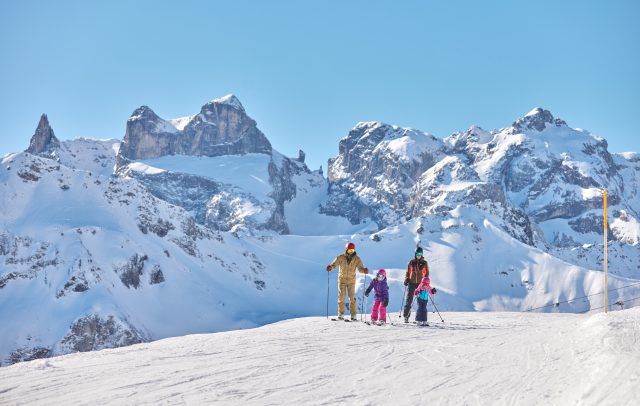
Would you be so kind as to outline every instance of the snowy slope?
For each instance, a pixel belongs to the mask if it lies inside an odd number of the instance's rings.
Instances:
[[[113,172],[115,164],[115,157],[119,149],[120,141],[115,139],[107,140],[99,140],[84,138],[80,138],[72,140],[62,141],[60,149],[55,152],[60,163],[73,169],[80,169],[91,172],[97,175],[106,176],[110,176]]]
[[[229,155],[214,157],[170,155],[150,160],[141,160],[140,164],[165,171],[178,172],[210,178],[220,182],[234,185],[246,193],[251,193],[260,200],[266,199],[271,190],[269,183],[268,166],[272,156],[257,153],[242,155]]]
[[[269,404],[384,404],[413,405],[419,404],[536,405],[540,404],[635,405],[640,401],[638,366],[640,362],[640,309],[633,309],[609,314],[443,313],[445,324],[430,312],[431,326],[423,328],[407,325],[376,327],[358,323],[331,322],[323,318],[292,319],[256,329],[204,335],[194,335],[87,354],[75,354],[23,363],[0,369],[0,391],[2,403],[15,404],[210,404],[238,405]]]

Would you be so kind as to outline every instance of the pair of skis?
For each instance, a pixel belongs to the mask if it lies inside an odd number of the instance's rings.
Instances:
[[[418,325],[417,322],[402,323],[392,322],[380,323],[382,324],[372,322],[370,321],[365,321],[364,324],[369,325],[382,326],[386,325],[397,326],[405,326],[410,327],[408,326],[423,327],[429,327],[429,323],[428,323],[424,325]],[[357,320],[352,320],[348,318],[341,319],[335,318],[330,318],[331,321],[357,322],[359,321]]]
[[[398,323],[394,322],[380,323],[373,323],[368,321],[364,324],[370,325],[381,326],[385,326],[387,325],[397,327],[427,327],[431,326],[428,323],[423,325],[420,325],[414,322],[410,323]]]
[[[429,323],[422,325],[417,324],[417,322],[410,322],[406,323],[402,322],[392,322],[390,323],[392,326],[396,326],[419,327],[426,327],[430,326]]]
[[[371,321],[365,321],[364,323],[368,325],[382,326],[384,325],[391,324],[387,322],[382,323]]]

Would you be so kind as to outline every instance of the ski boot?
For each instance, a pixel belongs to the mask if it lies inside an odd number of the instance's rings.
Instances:
[[[383,320],[378,320],[377,324],[378,326],[382,326],[385,325],[385,321]]]
[[[344,318],[343,314],[339,314],[338,316],[338,320],[344,320]]]
[[[351,316],[350,320],[353,321],[357,321],[357,317],[355,316]]]
[[[404,323],[409,323],[409,318],[410,317],[406,316],[404,318]]]

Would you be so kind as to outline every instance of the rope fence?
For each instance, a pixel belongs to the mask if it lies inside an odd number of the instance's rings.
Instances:
[[[606,291],[604,291],[597,293],[583,296],[563,301],[559,301],[551,304],[528,309],[523,312],[528,312],[549,307],[558,307],[562,304],[574,302],[594,296],[604,295]],[[619,305],[619,301],[626,302],[631,302],[635,300],[640,299],[640,296],[635,298],[627,299],[618,299],[612,303],[609,303],[609,307],[615,305]],[[608,292],[613,292],[635,286],[640,285],[640,281],[632,284],[613,289],[608,289]],[[600,309],[605,307],[604,305],[599,307],[594,308],[590,308],[589,311]]]

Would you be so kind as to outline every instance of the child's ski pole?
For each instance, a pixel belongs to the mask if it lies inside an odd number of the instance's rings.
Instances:
[[[431,295],[432,303],[436,311],[441,319],[441,320],[444,324],[444,321],[439,312],[436,305],[435,306],[434,297],[435,296]]]

